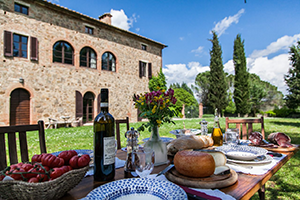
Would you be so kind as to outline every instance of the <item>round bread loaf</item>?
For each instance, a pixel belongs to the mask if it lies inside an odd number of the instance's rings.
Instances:
[[[205,153],[197,151],[190,151],[184,150],[176,153],[174,157],[174,164],[176,169],[180,174],[191,177],[196,177],[198,178],[211,176],[214,172],[215,168],[215,162],[213,156],[207,153]]]

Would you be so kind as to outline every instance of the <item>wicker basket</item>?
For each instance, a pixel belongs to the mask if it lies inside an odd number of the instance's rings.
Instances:
[[[48,200],[57,199],[63,196],[67,192],[77,185],[83,178],[89,168],[89,166],[86,167],[72,170],[64,174],[58,178],[53,180],[39,183],[30,183],[22,181],[0,181],[0,194],[1,198],[9,200],[13,200],[38,199]]]

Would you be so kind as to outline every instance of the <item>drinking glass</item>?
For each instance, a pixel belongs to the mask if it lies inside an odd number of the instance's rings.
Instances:
[[[230,145],[234,146],[238,144],[239,140],[239,129],[227,129],[225,133],[224,140],[225,138],[225,143],[228,145]]]
[[[155,154],[153,150],[151,149],[145,148],[141,150],[139,150],[136,152],[135,153],[135,171],[137,175],[142,178],[145,177],[147,177],[152,171],[154,167],[155,159]]]

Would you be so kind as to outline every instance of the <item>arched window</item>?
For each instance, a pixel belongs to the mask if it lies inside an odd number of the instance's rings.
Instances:
[[[57,62],[67,64],[72,64],[73,66],[73,51],[74,53],[72,46],[68,43],[64,41],[59,41],[55,43],[53,47],[53,62]]]
[[[80,66],[83,67],[87,67],[95,69],[97,68],[97,56],[94,50],[89,47],[84,47],[80,52]]]
[[[109,52],[105,52],[102,56],[102,70],[106,70],[115,72],[116,70],[116,60],[115,56],[111,53]]]

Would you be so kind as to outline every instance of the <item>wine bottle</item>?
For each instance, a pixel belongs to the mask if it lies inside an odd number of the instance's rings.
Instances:
[[[212,138],[214,142],[214,146],[222,146],[223,144],[223,136],[222,132],[220,128],[218,115],[217,110],[216,108],[215,112],[214,125],[212,134]]]
[[[99,114],[95,117],[94,122],[94,181],[109,181],[114,179],[115,173],[115,140],[114,123],[114,119],[112,115],[108,111],[109,104],[108,101],[108,89],[101,89],[101,101],[100,106],[101,110]]]

